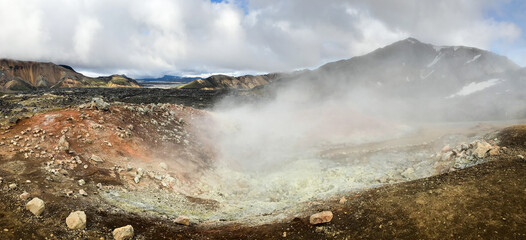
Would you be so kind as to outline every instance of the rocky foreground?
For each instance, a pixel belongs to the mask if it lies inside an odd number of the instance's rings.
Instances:
[[[410,238],[442,239],[446,238],[473,239],[485,238],[516,239],[526,238],[526,160],[526,126],[519,126],[502,129],[495,128],[482,138],[457,145],[440,146],[430,158],[435,162],[434,170],[441,175],[401,183],[400,179],[413,179],[414,168],[404,169],[395,179],[385,179],[383,187],[337,195],[332,198],[308,203],[304,209],[292,218],[263,225],[245,224],[226,219],[211,223],[196,220],[192,215],[170,214],[166,212],[183,212],[183,208],[197,206],[201,209],[216,210],[220,203],[194,197],[194,180],[211,166],[216,154],[207,134],[210,124],[207,112],[179,104],[143,104],[111,102],[101,97],[48,94],[50,106],[32,105],[33,97],[22,95],[8,95],[4,103],[16,106],[4,112],[4,119],[17,118],[3,123],[0,136],[0,239],[231,239],[377,239]],[[110,199],[139,194],[150,195],[147,201],[124,206],[115,204]],[[355,153],[346,150],[326,157],[334,158]],[[154,208],[154,200],[163,204],[165,211]],[[173,193],[182,193],[189,197],[173,197],[166,200]],[[51,107],[53,102],[64,103]],[[206,101],[207,95],[198,96]],[[24,101],[7,101],[20,98]],[[18,111],[25,107],[29,111]]]

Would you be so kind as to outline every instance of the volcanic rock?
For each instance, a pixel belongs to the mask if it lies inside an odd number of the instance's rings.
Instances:
[[[35,216],[39,216],[44,210],[45,209],[45,205],[44,201],[36,197],[34,198],[26,204],[26,209],[32,212]]]
[[[87,196],[88,195],[86,191],[82,189],[80,189],[79,192],[79,194],[83,196]]]
[[[113,231],[113,236],[115,240],[128,240],[133,238],[134,234],[134,230],[132,226],[130,225],[128,225],[123,227],[117,228]]]
[[[84,229],[86,226],[86,215],[84,211],[77,211],[70,213],[70,214],[66,219],[66,223],[69,229]]]
[[[186,216],[180,216],[178,217],[173,221],[178,224],[183,225],[189,226],[190,225],[190,221],[188,217]]]
[[[30,194],[26,192],[23,192],[23,193],[19,195],[19,198],[22,200],[27,200],[30,196]]]
[[[496,146],[493,146],[489,151],[489,155],[491,156],[495,156],[500,154],[500,147]]]
[[[105,111],[109,110],[109,108],[110,104],[106,102],[101,98],[93,98],[91,104],[91,108],[96,108],[97,110],[101,110]]]
[[[474,145],[474,149],[473,154],[474,156],[480,159],[486,157],[488,152],[492,147],[490,144],[484,141],[477,141]]]
[[[333,213],[330,211],[322,211],[324,212],[317,213],[310,216],[309,221],[311,225],[315,225],[329,222],[331,221],[333,217]]]
[[[165,170],[169,169],[168,168],[167,164],[165,162],[161,162],[160,165],[161,168]]]
[[[100,157],[96,155],[93,154],[90,159],[91,160],[98,163],[102,163],[104,160]]]
[[[67,151],[65,152],[69,151],[70,147],[70,145],[68,141],[67,142],[66,137],[65,135],[61,135],[63,136],[59,139],[58,146],[57,146],[60,151]]]

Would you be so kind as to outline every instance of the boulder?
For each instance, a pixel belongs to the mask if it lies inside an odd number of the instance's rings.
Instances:
[[[110,106],[110,104],[106,102],[101,98],[100,98],[96,97],[98,98],[93,98],[91,104],[91,108],[95,108],[99,110],[108,111]]]
[[[175,223],[183,225],[189,226],[190,224],[189,218],[186,216],[181,216],[177,217],[174,221]]]
[[[67,142],[66,137],[65,135],[61,135],[63,136],[59,139],[58,146],[57,146],[60,151],[65,151],[65,152],[69,151],[70,147],[70,145],[68,141]]]
[[[478,141],[472,146],[474,146],[473,155],[478,158],[481,159],[487,156],[488,151],[493,147],[488,143],[484,141]]]
[[[130,225],[128,225],[126,226],[114,229],[113,234],[114,239],[117,240],[129,240],[133,238],[134,234],[134,230],[132,226]]]
[[[32,212],[35,216],[39,216],[44,210],[45,209],[45,205],[44,201],[36,197],[34,198],[26,204],[26,209]]]
[[[76,212],[71,212],[67,218],[66,219],[66,223],[69,229],[84,229],[86,226],[86,215],[84,211],[74,211]]]
[[[92,154],[91,158],[89,159],[91,160],[98,163],[102,163],[104,160],[100,157],[96,155]]]
[[[333,217],[333,213],[330,211],[322,211],[324,212],[317,213],[310,216],[309,221],[311,225],[315,225],[329,222],[331,221]]]
[[[500,147],[496,146],[492,147],[489,151],[489,155],[491,156],[495,156],[500,154]]]

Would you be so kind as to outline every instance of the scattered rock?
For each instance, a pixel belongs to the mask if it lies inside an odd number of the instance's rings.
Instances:
[[[44,201],[36,197],[34,198],[26,204],[26,209],[32,212],[35,216],[39,216],[44,210],[45,209],[45,205]]]
[[[348,200],[344,197],[342,197],[341,199],[340,197],[339,203],[341,204],[345,204],[347,201]]]
[[[86,191],[82,189],[80,189],[79,192],[79,194],[83,196],[87,196],[88,195]]]
[[[324,212],[317,213],[310,216],[309,221],[311,225],[315,225],[329,222],[331,221],[333,217],[333,213],[330,211],[322,211]]]
[[[27,200],[30,196],[30,194],[24,191],[23,193],[19,195],[19,198],[22,200]]]
[[[78,184],[81,186],[85,185],[85,183],[86,183],[84,179],[80,179],[79,181],[78,179]]]
[[[161,168],[165,170],[169,169],[168,168],[167,164],[165,162],[161,162],[160,165]]]
[[[130,225],[128,225],[123,227],[117,228],[113,231],[113,236],[115,240],[129,240],[133,238],[134,234],[134,230],[132,226]]]
[[[100,157],[96,155],[93,154],[90,159],[91,160],[98,163],[102,163],[104,160]]]
[[[8,185],[9,189],[16,189],[17,188],[17,184],[13,183]]]
[[[525,160],[525,157],[523,155],[519,155],[516,157],[520,160]]]
[[[62,135],[61,138],[60,138],[57,146],[60,151],[68,152],[70,148],[70,145],[68,141],[67,140],[65,135]]]
[[[110,106],[110,104],[106,102],[101,98],[93,98],[91,104],[91,108],[95,108],[99,110],[108,111]]]
[[[142,168],[138,168],[136,172],[136,176],[134,178],[135,183],[139,183],[140,181],[140,180],[144,174],[144,170]]]
[[[492,147],[489,151],[489,155],[491,156],[495,156],[500,154],[500,148],[497,146]]]
[[[492,147],[490,144],[484,141],[477,141],[474,146],[474,148],[473,155],[480,159],[481,159],[487,156],[487,154],[490,150]]]
[[[77,211],[70,213],[68,217],[66,219],[66,223],[69,229],[84,229],[86,226],[86,215],[84,211]]]
[[[189,218],[186,216],[181,216],[177,217],[174,221],[176,223],[182,225],[189,226],[190,224]]]
[[[445,153],[448,152],[452,150],[449,144],[448,144],[444,146],[441,151],[443,152],[441,153]]]

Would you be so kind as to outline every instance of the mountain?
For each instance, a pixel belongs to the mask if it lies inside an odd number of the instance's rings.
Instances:
[[[169,75],[164,75],[163,77],[157,78],[145,78],[137,79],[138,83],[143,87],[162,88],[168,88],[180,86],[193,81],[199,79],[199,77],[185,77]]]
[[[361,106],[363,110],[373,112],[379,109],[386,114],[410,117],[414,119],[437,120],[461,120],[504,119],[526,117],[525,95],[522,91],[526,86],[526,69],[522,68],[507,58],[487,51],[471,47],[459,46],[437,46],[419,41],[413,38],[408,38],[376,50],[368,54],[325,64],[316,70],[290,73],[276,73],[267,75],[234,77],[222,76],[215,76],[205,79],[200,79],[183,86],[204,89],[255,89],[258,95],[263,91],[271,96],[281,93],[308,101],[323,101],[330,98],[336,101],[351,101],[356,106]]]
[[[157,78],[147,78],[135,79],[138,81],[158,82],[175,82],[188,83],[194,80],[196,80],[200,78],[198,77],[187,77],[168,75],[164,75],[163,77]]]
[[[75,71],[71,67],[64,65],[57,65],[53,63],[47,63],[27,61],[20,61],[8,59],[0,59],[0,90],[14,91],[29,90],[41,88],[55,88],[78,87],[139,87],[138,83],[134,80],[123,75],[114,75],[95,78],[87,77]]]
[[[235,77],[223,75],[214,75],[204,79],[198,79],[184,85],[177,87],[183,89],[194,89],[211,90],[234,89],[251,89],[255,87],[268,84],[279,78],[282,74],[267,74],[265,75],[256,75],[258,76],[248,75],[239,77]]]

